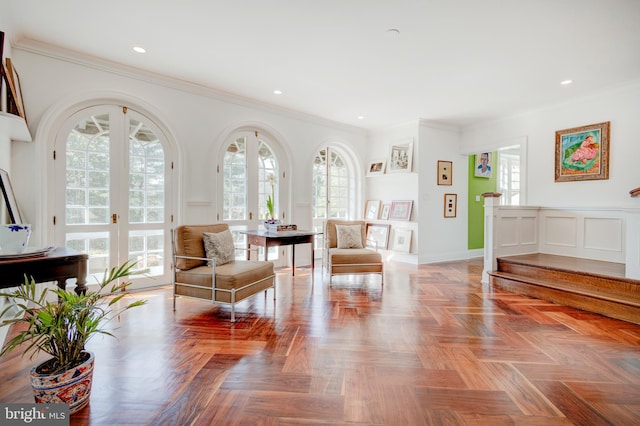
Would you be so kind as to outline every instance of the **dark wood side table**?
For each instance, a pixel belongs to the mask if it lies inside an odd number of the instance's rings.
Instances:
[[[322,233],[311,231],[292,231],[270,232],[261,230],[255,231],[237,231],[247,236],[247,250],[252,245],[264,246],[264,260],[267,260],[269,247],[278,246],[292,245],[292,275],[295,275],[295,244],[311,243],[311,269],[314,270],[314,248],[315,236]]]
[[[56,281],[59,288],[66,290],[66,279],[76,278],[77,282],[76,293],[80,294],[87,289],[86,283],[88,255],[66,247],[58,247],[42,255],[18,258],[0,259],[0,288],[16,287],[24,283],[25,274],[30,281],[32,276],[35,282],[43,282]]]

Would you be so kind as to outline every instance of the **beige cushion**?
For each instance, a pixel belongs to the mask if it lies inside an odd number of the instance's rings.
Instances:
[[[274,267],[271,261],[243,261],[239,260],[216,267],[216,288],[229,290],[238,289],[265,278],[265,280],[246,289],[237,291],[235,301],[241,300],[273,285]],[[176,294],[194,297],[212,299],[212,268],[207,266],[201,266],[184,271],[176,271]],[[216,291],[215,301],[231,303],[231,296],[229,292]]]
[[[223,223],[208,225],[185,225],[177,227],[175,231],[175,252],[177,256],[185,256],[202,258],[206,257],[204,248],[203,237],[203,232],[208,232],[217,233],[229,229],[228,224]],[[178,258],[175,265],[177,269],[186,270],[207,264],[205,260],[200,260],[182,259]]]
[[[329,264],[331,267],[331,273],[354,273],[377,272],[382,272],[383,266],[381,253],[370,249],[341,249],[335,248],[328,250]]]
[[[328,219],[325,224],[325,236],[327,243],[327,248],[337,248],[337,232],[336,227],[339,225],[358,225],[361,227],[362,241],[362,247],[365,247],[366,243],[366,221],[356,221]]]
[[[363,248],[362,239],[362,233],[360,225],[356,224],[357,225],[336,225],[337,243],[337,248],[342,249],[359,249]]]
[[[203,241],[206,257],[210,259],[215,259],[217,267],[235,261],[235,250],[233,238],[231,231],[228,229],[224,231],[215,233],[207,232],[203,232]],[[212,266],[210,261],[206,265]]]

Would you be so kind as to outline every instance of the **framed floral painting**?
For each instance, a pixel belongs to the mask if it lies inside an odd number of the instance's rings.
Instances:
[[[609,179],[609,137],[610,121],[557,131],[556,130],[555,151],[555,182]]]

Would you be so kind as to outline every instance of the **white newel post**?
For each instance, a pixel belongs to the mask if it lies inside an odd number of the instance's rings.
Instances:
[[[634,209],[625,212],[626,221],[626,236],[625,259],[625,277],[638,280],[640,279],[640,210]]]
[[[484,285],[489,283],[489,272],[493,271],[497,269],[497,265],[495,249],[495,209],[498,205],[498,199],[501,194],[499,193],[483,193],[484,201],[484,264],[481,281]]]

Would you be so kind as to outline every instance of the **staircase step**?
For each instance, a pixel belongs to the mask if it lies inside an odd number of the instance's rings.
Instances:
[[[498,259],[498,270],[490,273],[490,283],[502,289],[605,315],[614,318],[640,324],[640,281],[625,278],[618,264],[559,256],[536,254],[533,255],[513,256]]]

